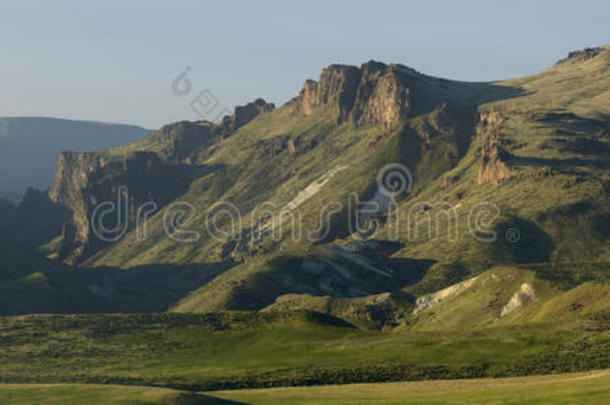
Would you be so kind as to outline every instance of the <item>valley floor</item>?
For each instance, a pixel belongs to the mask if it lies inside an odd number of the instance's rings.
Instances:
[[[10,384],[0,385],[0,403],[7,404],[38,403],[43,404],[74,403],[103,404],[111,403],[148,404],[164,403],[183,404],[370,404],[408,404],[412,403],[445,404],[505,404],[536,403],[571,404],[576,403],[599,404],[607,403],[610,396],[610,370],[553,375],[491,379],[442,380],[434,381],[343,385],[208,392],[201,394],[160,388],[107,385],[67,384]]]
[[[575,403],[606,404],[610,398],[610,372],[606,370],[584,373],[492,379],[476,379],[367,384],[341,385],[328,386],[232,391],[216,393],[217,397],[250,404],[370,404],[465,404],[519,404],[523,403],[536,404],[571,404]]]

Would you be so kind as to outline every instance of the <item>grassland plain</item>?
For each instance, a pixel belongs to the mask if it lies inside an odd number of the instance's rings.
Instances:
[[[606,404],[610,395],[610,376],[608,371],[545,376],[538,376],[514,378],[489,379],[371,384],[298,388],[280,388],[257,390],[249,390],[214,393],[214,396],[248,404],[353,404],[466,404],[573,404],[577,403],[596,404]]]
[[[253,404],[343,404],[347,405],[364,404],[521,404],[572,404],[577,403],[606,404],[610,393],[610,375],[608,371],[591,371],[593,372],[491,379],[444,380],[417,382],[335,385],[315,387],[294,387],[197,393],[168,389],[147,387],[82,384],[0,384],[0,403],[13,405],[26,403],[49,404],[82,403],[93,404],[158,404],[191,405]]]
[[[2,384],[0,388],[0,402],[13,405],[26,404],[116,404],[150,405],[154,404],[165,405],[230,404],[236,402],[210,397],[206,395],[170,389],[146,387],[78,384]]]
[[[38,315],[1,318],[0,323],[0,381],[7,383],[46,383],[73,382],[152,385],[193,390],[209,390],[282,386],[452,378],[495,377],[577,371],[610,367],[610,337],[607,314],[596,312],[592,317],[532,322],[507,322],[485,327],[441,329],[436,322],[423,330],[398,328],[383,330],[358,328],[340,319],[315,312],[238,312],[198,314]]]

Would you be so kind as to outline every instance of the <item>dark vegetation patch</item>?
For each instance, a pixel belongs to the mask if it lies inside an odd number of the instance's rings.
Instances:
[[[603,52],[604,48],[602,47],[588,47],[583,49],[569,52],[567,57],[558,61],[557,64],[563,63],[572,60],[578,59],[584,61],[591,59]]]
[[[610,280],[610,263],[599,262],[601,263],[544,263],[527,265],[526,268],[534,271],[537,277],[551,282],[551,283],[564,290],[574,288],[583,283],[591,281],[606,282]]]
[[[554,138],[547,140],[540,144],[539,148],[542,150],[549,149],[554,149],[564,153],[573,153],[585,155],[606,155],[610,154],[610,143],[604,142],[594,139],[580,137],[578,138],[569,139],[559,138]]]
[[[107,267],[85,268],[70,267],[58,262],[51,261],[33,250],[7,243],[0,243],[0,315],[12,315],[32,313],[60,313],[155,312],[164,311],[191,291],[201,286],[232,266],[232,263],[204,263],[179,265],[163,264],[138,266],[128,269],[120,269]]]

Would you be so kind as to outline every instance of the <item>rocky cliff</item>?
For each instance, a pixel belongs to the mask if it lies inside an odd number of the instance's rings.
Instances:
[[[218,124],[205,121],[197,122],[180,122],[167,125],[138,143],[106,152],[62,152],[59,157],[53,184],[47,192],[29,190],[9,228],[13,234],[12,239],[38,247],[54,240],[54,255],[69,263],[78,263],[108,245],[94,233],[91,222],[94,209],[103,203],[111,203],[118,207],[120,190],[125,190],[128,216],[124,225],[131,230],[135,224],[138,208],[149,202],[154,202],[156,211],[187,191],[192,180],[217,168],[206,165],[202,162],[214,152],[213,144],[229,136],[263,112],[271,112],[275,106],[257,98],[254,102],[236,108],[234,114],[226,117]],[[103,226],[110,230],[126,219],[117,217],[118,213],[116,209],[104,217]],[[39,217],[54,219],[40,222]]]
[[[259,98],[252,102],[248,103],[245,105],[236,107],[233,115],[227,116],[223,119],[220,128],[220,132],[222,132],[223,136],[230,136],[235,131],[249,122],[263,112],[270,112],[275,109],[275,105],[272,103],[267,103],[263,98]]]
[[[482,138],[481,159],[477,176],[477,181],[479,185],[489,182],[497,184],[501,181],[510,177],[515,173],[515,169],[509,165],[510,153],[506,151],[502,144],[502,139],[498,132],[498,128],[505,119],[498,111],[492,109],[479,112],[479,121],[476,130],[477,135]]]
[[[102,203],[112,203],[116,207],[124,203],[119,198],[121,188],[127,192],[124,196],[128,218],[120,218],[118,210],[112,210],[104,220],[104,227],[111,229],[123,221],[122,226],[132,227],[136,220],[137,208],[148,202],[154,202],[158,207],[162,207],[188,189],[188,184],[194,174],[206,169],[198,166],[188,167],[164,162],[157,154],[149,152],[135,152],[125,157],[114,157],[101,154],[64,152],[60,157],[55,181],[48,194],[51,201],[69,210],[72,214],[69,220],[64,223],[60,256],[69,262],[78,262],[82,257],[91,255],[104,246],[104,242],[94,235],[91,222],[94,209]]]
[[[314,109],[320,106],[328,104],[333,105],[338,122],[345,121],[353,105],[361,75],[360,70],[354,66],[338,65],[330,65],[322,71],[319,81],[307,80],[304,84],[303,88],[295,103],[295,111],[308,115],[312,113]]]
[[[418,87],[417,82],[423,80],[424,76],[411,69],[401,65],[387,65],[373,61],[364,64],[359,68],[353,66],[337,65],[331,65],[323,70],[318,81],[309,80],[305,82],[300,94],[293,103],[295,112],[309,115],[318,107],[329,104],[333,109],[339,124],[349,120],[359,126],[374,125],[381,125],[387,128],[400,119],[410,115],[413,93]]]
[[[268,103],[260,98],[252,102],[236,107],[233,114],[225,116],[219,124],[206,121],[191,122],[184,121],[166,125],[143,141],[135,145],[131,149],[141,150],[151,147],[165,161],[173,163],[194,163],[201,162],[210,157],[214,150],[213,145],[220,140],[230,137],[237,130],[251,121],[262,113],[273,111],[275,107],[273,103]]]

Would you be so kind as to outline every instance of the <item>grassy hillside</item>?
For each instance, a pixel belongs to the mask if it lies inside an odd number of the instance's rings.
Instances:
[[[566,404],[581,403],[604,404],[610,394],[610,378],[607,371],[539,377],[496,379],[479,379],[455,381],[421,382],[378,384],[367,384],[306,388],[281,388],[261,390],[249,390],[215,393],[214,396],[230,400],[251,404],[377,404],[464,404],[487,404],[492,403],[515,404],[525,403],[534,404]]]
[[[383,163],[398,161],[406,164],[414,174],[414,189],[407,198],[400,199],[397,209],[379,216],[382,226],[373,237],[402,243],[402,247],[389,254],[390,258],[436,262],[437,266],[423,266],[417,271],[431,272],[425,280],[436,277],[439,287],[479,273],[495,265],[506,264],[581,262],[610,262],[610,176],[609,111],[604,99],[610,92],[609,62],[610,49],[606,48],[593,59],[572,58],[531,77],[493,84],[498,90],[486,89],[491,101],[475,97],[475,87],[451,88],[465,100],[477,99],[477,119],[471,125],[456,126],[456,117],[449,118],[456,131],[465,131],[463,141],[452,143],[447,135],[433,136],[424,141],[410,134],[432,126],[442,120],[434,111],[404,120],[401,127],[383,131],[372,149],[369,134],[379,130],[373,126],[361,133],[344,123],[334,131],[317,129],[313,121],[321,112],[304,117],[289,114],[286,107],[243,128],[243,132],[288,133],[327,133],[326,144],[337,131],[346,135],[334,147],[342,153],[336,162],[313,165],[317,158],[329,155],[316,148],[306,154],[309,170],[347,166],[301,207],[305,213],[316,212],[324,203],[333,199],[345,200],[348,190],[356,191],[365,201],[374,182],[372,176]],[[233,308],[260,309],[276,299],[275,292],[344,298],[356,298],[367,294],[340,294],[333,290],[320,288],[320,278],[310,273],[307,266],[295,265],[321,250],[304,243],[296,244],[286,238],[281,243],[259,242],[252,251],[246,246],[240,257],[245,263],[231,270],[181,303],[177,310],[199,311]],[[229,154],[218,153],[213,159],[224,161],[224,156],[235,156],[236,161],[247,161],[251,168],[238,173],[257,173],[240,184],[237,190],[250,190],[264,174],[258,176],[256,159],[236,154],[229,139],[226,147]],[[339,214],[327,245],[329,251],[359,238],[345,232],[344,225],[350,218]],[[272,187],[254,188],[265,192],[259,197],[275,201],[280,190],[289,190],[289,196],[308,187],[293,180],[275,192]],[[289,122],[300,119],[305,127],[275,129],[280,114]],[[150,256],[116,259],[123,249],[120,244],[111,249],[112,258],[101,258],[100,263],[110,260],[140,260]],[[416,278],[393,281],[414,291],[422,290]],[[473,217],[488,209],[489,224],[473,224]],[[443,280],[443,266],[457,266],[461,271]],[[299,167],[297,161],[274,162],[274,168]],[[294,279],[297,272],[310,280],[306,288]],[[392,267],[372,260],[379,270],[392,273]],[[171,241],[151,245],[154,251],[164,245],[168,253]],[[261,304],[241,307],[239,303],[249,303],[254,295]],[[189,251],[188,245],[171,250],[171,261],[181,249]],[[478,234],[495,236],[493,242],[482,241]],[[221,196],[231,202],[240,200],[229,193]],[[197,250],[209,255],[221,250],[214,250]],[[290,280],[288,289],[280,280]],[[353,260],[347,260],[348,268],[355,265]],[[250,201],[258,197],[245,193]],[[342,260],[329,267],[339,268]],[[192,227],[202,229],[195,220]],[[362,150],[364,139],[368,150]]]
[[[432,330],[459,329],[478,327],[493,324],[513,325],[563,320],[568,321],[583,317],[606,314],[610,309],[605,298],[610,294],[610,286],[608,282],[609,266],[576,264],[566,268],[568,272],[586,268],[589,281],[582,281],[575,287],[560,281],[559,272],[555,272],[547,266],[533,266],[526,268],[496,267],[457,285],[462,288],[449,287],[443,290],[420,296],[412,313],[415,317],[412,323],[415,329]]]
[[[524,238],[509,250],[501,232],[497,243],[505,245],[487,252],[471,240],[460,240],[455,244],[426,242],[412,246],[402,254],[413,256],[436,256],[443,260],[473,262],[523,261],[542,262],[547,261],[608,260],[608,209],[610,192],[608,172],[610,159],[609,139],[608,104],[603,102],[610,92],[610,78],[607,73],[610,62],[610,49],[606,48],[597,57],[587,60],[577,58],[563,62],[540,74],[497,84],[521,89],[522,95],[482,105],[478,108],[485,116],[469,152],[456,168],[446,174],[453,182],[446,188],[439,184],[429,188],[410,203],[430,201],[452,201],[460,206],[460,225],[464,225],[462,213],[468,213],[471,207],[480,202],[492,202],[500,208],[500,215],[496,222],[500,232],[511,227],[519,230]],[[481,167],[479,151],[490,137],[497,138],[504,157],[496,176],[477,186],[476,182],[481,173]],[[401,208],[403,213],[411,206],[407,203]],[[570,228],[574,233],[564,231]]]
[[[193,314],[41,315],[0,318],[1,357],[0,380],[12,383],[43,383],[76,382],[118,384],[139,384],[206,390],[277,386],[495,376],[493,377],[588,370],[609,367],[610,343],[608,309],[583,306],[583,310],[562,318],[548,312],[537,321],[521,322],[517,312],[500,321],[478,326],[475,318],[470,325],[455,325],[430,321],[432,307],[422,313],[421,328],[405,326],[381,331],[355,327],[341,319],[314,312],[223,313]],[[552,308],[578,303],[581,298],[563,297]],[[536,309],[544,314],[547,303]]]
[[[103,268],[89,269],[72,267],[49,260],[31,249],[0,241],[0,315],[9,315],[39,313],[65,313],[140,312],[164,311],[177,302],[190,291],[206,283],[223,270],[222,265],[212,264],[161,266],[146,266],[129,269]]]

